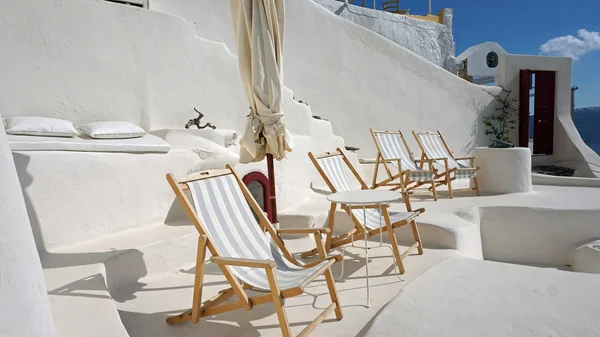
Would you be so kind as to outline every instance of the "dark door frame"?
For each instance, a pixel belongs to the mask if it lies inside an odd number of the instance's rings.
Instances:
[[[529,92],[532,87],[532,75],[535,74],[534,97],[534,128],[533,141],[534,143],[533,154],[538,154],[549,155],[553,153],[554,127],[554,120],[556,116],[555,102],[556,98],[556,71],[535,70],[523,69],[520,72],[519,105],[519,147],[529,147],[529,122],[530,96]]]

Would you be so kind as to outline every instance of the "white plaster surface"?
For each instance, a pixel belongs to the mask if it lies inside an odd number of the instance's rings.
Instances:
[[[107,288],[106,281],[106,269],[102,263],[95,263],[87,265],[69,266],[66,259],[62,261],[68,266],[61,268],[48,268],[44,269],[44,275],[47,280],[48,294],[58,336],[87,337],[128,337],[127,332],[121,321],[113,298]]]
[[[475,166],[480,168],[477,173],[477,178],[479,185],[480,193],[496,193],[498,194],[507,193],[532,192],[531,169],[531,154],[528,148],[514,148],[504,149],[479,147],[474,149],[473,153]]]
[[[497,42],[487,42],[470,47],[458,56],[457,61],[461,62],[468,59],[468,74],[474,76],[487,76],[498,77],[498,67],[492,68],[487,65],[487,55],[491,52],[495,52],[498,56],[508,54]]]
[[[411,198],[413,208],[423,207],[426,211],[419,218],[420,230],[425,247],[439,247],[456,249],[469,256],[507,262],[533,264],[565,265],[571,263],[573,247],[577,247],[580,243],[596,239],[600,234],[597,220],[600,216],[600,208],[598,204],[600,197],[600,188],[565,187],[534,185],[532,193],[518,193],[475,196],[473,191],[457,192],[454,199],[447,199],[447,191],[441,190],[437,203],[433,201],[429,193],[417,194]],[[402,228],[396,231],[403,242],[407,243],[411,236],[410,230]],[[404,205],[392,203],[392,210],[402,210]],[[467,187],[463,181],[463,185],[456,188]]]
[[[223,147],[228,147],[235,144],[238,138],[238,136],[235,130],[219,129],[197,129],[194,128],[190,129],[165,129],[152,131],[153,134],[165,140],[170,144],[177,146],[192,147],[204,142],[205,140],[209,140],[214,143]]]
[[[189,149],[173,149],[167,154],[141,154],[74,152],[51,151],[15,152],[13,154],[31,223],[38,247],[42,251],[51,251],[62,246],[74,244],[112,234],[125,230],[180,219],[183,215],[174,201],[174,195],[165,178],[166,173],[171,172],[177,175],[187,175],[194,167],[207,168],[214,162]]]
[[[48,337],[57,336],[50,311],[42,269],[37,252],[23,197],[18,181],[17,174],[4,128],[0,128],[0,176],[2,181],[0,188],[0,254],[0,335],[10,337]]]
[[[344,1],[324,0],[313,0],[331,12],[354,23],[381,35],[403,47],[417,54],[436,65],[445,68],[445,63],[448,58],[454,56],[454,44],[452,30],[452,9],[446,9],[446,22],[441,24],[377,10],[370,8],[351,5],[345,5]]]
[[[388,304],[372,322],[364,337],[405,336],[529,336],[536,337],[559,336],[595,336],[600,334],[600,324],[597,320],[600,304],[596,299],[600,294],[600,276],[529,267],[466,259],[449,259],[438,264],[410,283]]]
[[[542,174],[532,173],[532,183],[539,185],[564,186],[596,187],[600,187],[600,178],[567,177],[554,176]]]
[[[180,128],[191,118],[196,117],[193,107],[205,113],[204,122],[210,122],[224,130],[234,130],[239,134],[243,129],[248,109],[240,81],[236,58],[223,44],[198,37],[193,24],[171,15],[100,1],[78,0],[26,0],[15,2],[1,2],[0,10],[0,49],[13,51],[0,54],[0,91],[12,94],[0,96],[0,109],[8,115],[38,115],[63,118],[78,124],[99,120],[122,120],[135,123],[152,132]],[[150,165],[149,157],[125,159],[122,165],[114,161],[116,157],[89,155],[90,160],[56,156],[59,162],[75,161],[73,175],[80,178],[84,175],[83,168],[92,167],[95,161],[104,163],[98,166],[112,167],[105,172],[99,168],[86,177],[116,172],[116,177],[152,178],[152,188],[130,189],[131,194],[117,194],[128,202],[115,202],[107,208],[127,216],[114,218],[101,214],[85,216],[92,235],[149,224],[161,213],[164,220],[165,205],[148,210],[152,217],[138,216],[148,203],[143,203],[135,209],[129,209],[139,198],[135,193],[164,196],[157,199],[164,203],[168,190],[163,176],[170,171],[182,173],[224,165],[226,161],[200,161],[208,155],[203,147],[211,144],[199,141],[195,143],[199,150],[190,149],[188,154],[177,153],[170,162],[160,163],[152,162],[151,175],[133,173],[138,164]],[[284,92],[284,108],[289,130],[295,140],[296,148],[285,161],[276,163],[277,193],[281,211],[294,210],[307,200],[310,184],[318,175],[305,155],[309,151],[320,152],[344,146],[343,139],[333,136],[330,123],[312,118],[310,107],[293,101],[293,93],[286,88]],[[87,181],[73,187],[77,192],[67,190],[67,195],[81,196],[84,189],[93,190],[94,182]],[[236,166],[239,174],[255,169],[266,171],[266,163]],[[171,135],[165,135],[177,144],[195,142]],[[229,7],[226,1],[209,2],[225,8],[229,20]],[[60,245],[74,241],[58,239],[50,245]],[[215,140],[216,135],[204,131],[208,139]],[[218,18],[220,12],[214,8],[209,12]],[[61,218],[70,216],[50,213],[51,217]],[[45,169],[44,160],[36,161],[38,166]],[[128,172],[117,172],[117,167],[128,168]],[[226,21],[227,31],[231,33],[230,20]],[[45,193],[50,193],[51,184],[46,184]],[[49,204],[38,207],[50,211]],[[37,199],[41,202],[45,196],[40,194]],[[120,210],[112,209],[115,205],[121,205]],[[70,202],[57,200],[65,206]],[[36,173],[37,169],[22,174]],[[58,179],[47,173],[49,179]]]
[[[241,310],[204,319],[197,324],[184,324],[177,326],[167,326],[164,321],[168,316],[178,314],[190,306],[191,300],[194,268],[188,265],[179,271],[141,280],[141,284],[124,287],[113,294],[123,323],[131,337],[190,337],[205,333],[215,337],[248,335],[263,336],[282,336],[273,306],[266,304],[254,307],[251,311]],[[338,322],[332,314],[312,332],[310,336],[356,336],[364,327],[397,292],[430,267],[442,260],[460,256],[457,252],[446,250],[426,250],[423,255],[412,255],[405,260],[406,272],[399,280],[394,274],[390,251],[385,248],[368,252],[371,259],[369,266],[370,280],[371,308],[365,308],[366,294],[365,284],[364,253],[355,250],[346,255],[345,277],[336,284],[344,315],[344,319]],[[330,303],[326,285],[322,276],[306,287],[303,295],[285,300],[286,312],[291,325],[292,335],[296,335]],[[213,264],[207,264],[203,298],[209,298],[227,286],[224,277]],[[313,237],[285,241],[293,252],[299,252],[305,249],[314,248]],[[340,271],[339,263],[333,266],[334,275],[338,275]]]
[[[574,271],[580,272],[593,273],[600,274],[600,240],[594,240],[596,241],[589,242],[581,246],[576,248],[573,255],[573,262],[572,267]]]
[[[188,271],[174,272],[194,260],[194,228],[178,222],[184,218],[164,177],[168,171],[180,175],[224,163],[208,160],[201,151],[214,146],[207,141],[190,139],[187,132],[162,133],[178,146],[165,155],[56,153],[13,153],[38,247],[46,252],[44,259],[55,315],[61,318],[60,336],[80,336],[80,327],[89,325],[98,335],[117,336],[126,333],[136,336],[197,335],[199,326],[167,327],[163,319],[189,305],[193,274]],[[13,51],[0,54],[0,93],[0,109],[8,115],[38,115],[65,118],[78,124],[98,120],[127,120],[151,131],[178,128],[195,115],[194,105],[207,114],[205,119],[225,129],[241,131],[247,111],[235,58],[224,46],[201,37],[222,36],[226,41],[231,31],[227,1],[168,2],[186,11],[214,17],[197,21],[197,31],[191,23],[169,15],[100,1],[78,0],[27,0],[0,2],[0,49]],[[376,152],[366,127],[382,128],[397,125],[405,130],[440,129],[458,156],[469,154],[474,147],[488,142],[477,121],[493,110],[492,97],[481,87],[467,83],[409,51],[376,34],[332,14],[311,0],[287,1],[285,80],[310,107],[294,102],[292,91],[284,90],[286,119],[297,146],[287,160],[275,163],[279,209],[294,225],[301,216],[307,226],[322,226],[328,205],[321,191],[322,182],[306,155],[307,151],[322,152],[344,146],[344,139],[333,136],[332,124],[312,118],[311,111],[333,122],[333,129],[370,157]],[[531,193],[476,197],[459,193],[454,200],[415,201],[413,207],[426,207],[428,211],[418,219],[426,247],[448,247],[477,258],[483,257],[481,223],[481,206],[520,206],[548,208],[572,218],[576,213],[580,240],[588,240],[598,236],[590,222],[597,214],[599,189],[538,187]],[[355,305],[364,303],[364,277],[348,278],[344,288],[346,320],[320,326],[314,334],[330,335],[332,329],[356,334],[398,288],[394,275],[377,278],[381,283],[371,311]],[[229,335],[248,330],[278,336],[274,313],[264,305],[251,316],[225,315],[223,321],[203,320],[208,331]],[[320,301],[327,301],[322,283],[296,301],[289,314],[296,332],[323,307]],[[543,227],[546,217],[530,217],[537,229],[524,231],[530,245],[523,250],[512,248],[517,262],[531,261],[532,255],[518,256],[532,247],[540,248],[565,230],[565,222],[552,222],[550,231]],[[424,256],[408,257],[407,279],[455,252],[428,250]],[[522,213],[511,211],[492,221],[497,232],[507,220],[516,224]],[[563,261],[563,242],[542,257],[560,265]],[[372,274],[390,272],[391,260],[387,255]],[[266,171],[264,163],[236,166],[240,175],[255,168]],[[217,272],[210,279],[213,294],[224,284]],[[411,237],[408,229],[398,230],[401,242]],[[83,270],[78,269],[102,263],[106,269]],[[352,256],[356,274],[364,263]],[[98,315],[86,315],[86,306],[94,307]],[[217,138],[201,135],[220,147]],[[340,215],[338,231],[346,220]],[[393,209],[403,209],[403,205],[394,204]],[[109,301],[107,293],[119,304]],[[115,320],[118,314],[125,324]],[[486,88],[495,93],[500,88]],[[503,258],[493,253],[490,258]]]
[[[505,262],[562,266],[571,265],[573,258],[573,248],[578,246],[582,243],[600,237],[600,227],[597,222],[600,217],[600,209],[585,209],[580,206],[575,206],[572,210],[547,208],[548,206],[535,207],[527,204],[526,208],[522,206],[510,207],[485,207],[480,209],[480,221],[483,256],[486,259]],[[581,199],[575,199],[578,204]]]
[[[520,69],[556,71],[556,94],[554,128],[554,146],[553,159],[555,164],[575,168],[575,177],[594,178],[600,178],[600,157],[584,143],[575,126],[571,117],[571,90],[572,58],[566,58],[520,55],[500,55],[500,64],[498,80],[498,85],[508,90],[512,90],[512,97],[518,100],[519,95]],[[518,139],[518,134],[516,130],[513,134],[512,139]]]
[[[147,134],[141,137],[124,139],[94,139],[84,136],[79,136],[70,138],[64,137],[31,136],[19,135],[8,135],[9,143],[12,151],[64,151],[87,152],[109,152],[132,153],[167,153],[170,149],[170,145],[166,142],[158,137]]]
[[[293,90],[296,98],[309,104],[313,114],[328,119],[332,124],[334,133],[343,137],[347,145],[360,147],[359,157],[374,157],[375,147],[367,128],[379,129],[400,128],[407,134],[412,130],[440,130],[458,156],[469,155],[475,146],[489,144],[488,138],[479,126],[482,117],[493,112],[494,107],[493,98],[487,91],[498,93],[500,88],[477,86],[460,79],[418,55],[376,33],[334,14],[311,0],[286,1],[286,20],[284,50],[284,79],[286,86]],[[176,15],[196,23],[198,36],[225,43],[233,53],[236,53],[227,1],[155,0],[151,2],[151,9]],[[417,149],[416,143],[411,137],[407,137],[408,144]],[[285,111],[288,125],[295,125],[289,118]]]

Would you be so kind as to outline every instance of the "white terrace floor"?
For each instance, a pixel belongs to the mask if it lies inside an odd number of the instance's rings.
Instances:
[[[423,256],[411,255],[405,261],[406,273],[398,280],[393,272],[390,251],[386,249],[371,250],[371,308],[366,308],[364,252],[351,249],[346,256],[345,276],[336,284],[345,316],[341,322],[329,317],[313,332],[312,336],[505,336],[585,336],[600,335],[600,326],[593,313],[600,313],[600,276],[556,270],[570,264],[565,252],[583,240],[600,238],[600,189],[534,186],[535,193],[476,197],[470,192],[458,193],[452,201],[442,192],[438,202],[419,196],[412,198],[414,207],[425,207],[427,212],[420,217],[420,228],[426,249]],[[201,320],[199,324],[166,325],[165,318],[188,309],[191,305],[195,241],[192,227],[179,225],[175,230],[193,238],[177,245],[181,253],[169,255],[153,254],[143,249],[145,266],[139,266],[140,253],[113,255],[91,244],[77,247],[77,253],[62,252],[45,261],[45,273],[55,322],[60,336],[68,337],[91,336],[177,337],[196,336],[278,336],[280,332],[273,307],[267,303],[248,312],[243,310]],[[306,288],[305,295],[286,300],[286,308],[294,335],[300,331],[330,303],[324,280],[320,278]],[[205,281],[205,299],[227,286],[223,277],[214,266],[209,264]],[[313,240],[305,237],[285,241],[293,253],[314,247]],[[554,266],[550,268],[522,266],[479,260],[482,256],[494,260]],[[316,191],[311,208],[327,209],[324,195]],[[175,266],[180,259],[187,262],[173,271],[151,272],[158,266]],[[553,233],[541,236],[536,243],[533,233]],[[336,276],[341,269],[338,263],[333,269]],[[394,204],[391,208],[402,209],[403,204]],[[109,259],[126,259],[116,264]],[[401,229],[399,237],[409,237]],[[400,292],[396,300],[384,308]],[[565,225],[571,230],[564,234]],[[109,270],[119,265],[120,270]]]

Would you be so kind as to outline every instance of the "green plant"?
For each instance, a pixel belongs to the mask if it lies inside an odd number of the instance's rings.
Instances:
[[[515,130],[517,126],[516,113],[519,109],[514,106],[517,100],[510,97],[512,90],[504,90],[496,95],[490,93],[499,105],[499,106],[494,109],[498,112],[490,116],[485,117],[483,120],[485,127],[485,135],[494,135],[490,138],[492,141],[496,140],[511,143],[510,134],[511,130]]]

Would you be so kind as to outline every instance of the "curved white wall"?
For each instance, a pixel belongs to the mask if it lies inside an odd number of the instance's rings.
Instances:
[[[529,148],[495,148],[479,147],[475,149],[473,154],[475,158],[474,162],[475,166],[480,168],[477,174],[479,189],[482,194],[496,194],[523,193],[532,192],[531,155]]]
[[[512,263],[552,265],[568,265],[572,263],[574,249],[600,237],[600,227],[598,227],[599,210],[580,209],[580,210],[501,206],[495,207],[480,207],[479,211],[480,217],[481,236],[484,259]]]
[[[50,311],[41,264],[37,253],[35,244],[18,178],[4,129],[0,127],[0,176],[2,180],[0,187],[0,248],[0,336],[52,337],[56,335]]]
[[[335,133],[343,137],[348,145],[361,148],[359,155],[363,157],[375,157],[375,147],[367,128],[384,129],[400,129],[407,133],[411,130],[440,130],[457,154],[469,154],[475,146],[489,144],[481,126],[481,117],[493,112],[492,97],[486,91],[499,92],[499,88],[473,85],[455,76],[414,53],[371,31],[334,14],[310,0],[286,1],[286,21],[284,51],[284,74],[286,86],[292,89],[297,99],[308,103],[313,113],[331,121]],[[191,0],[152,0],[151,9],[180,16],[196,23],[198,36],[221,41],[227,44],[230,50],[235,50],[230,19],[226,15],[229,6],[227,1]],[[416,153],[417,147],[411,136],[407,139]],[[209,18],[214,12],[218,19]]]

